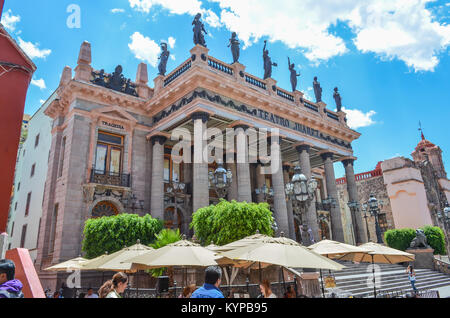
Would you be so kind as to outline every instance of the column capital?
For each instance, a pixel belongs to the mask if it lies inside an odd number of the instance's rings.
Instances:
[[[327,161],[325,160],[329,159],[333,160],[333,158],[335,154],[333,152],[329,151],[323,151],[325,152],[321,152],[320,155],[323,161]]]
[[[341,161],[344,166],[345,167],[349,165],[353,165],[355,160],[358,158],[355,157],[345,157],[344,159],[343,157]]]
[[[166,136],[160,135],[154,135],[150,137],[150,141],[152,142],[152,146],[153,144],[154,146],[157,141],[160,145],[162,145],[166,142],[167,138]]]
[[[191,119],[194,121],[198,119],[201,119],[203,123],[205,123],[209,120],[210,116],[210,114],[206,112],[195,112],[191,114]]]
[[[246,122],[241,120],[238,120],[233,122],[226,127],[231,128],[237,129],[241,128],[245,130],[244,131],[254,126]]]
[[[293,145],[298,153],[302,153],[300,152],[306,151],[308,154],[310,151],[311,146],[309,144],[303,143],[299,143],[301,144],[297,144]]]

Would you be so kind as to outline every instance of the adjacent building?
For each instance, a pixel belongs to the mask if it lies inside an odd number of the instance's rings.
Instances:
[[[45,109],[51,101],[52,97],[31,117],[29,115],[27,122],[22,124],[26,126],[28,136],[24,141],[19,148],[18,152],[14,183],[14,189],[11,201],[7,231],[9,233],[8,244],[8,249],[19,248],[25,248],[29,249],[31,258],[35,260],[37,256],[37,245],[40,227],[40,221],[42,214],[43,197],[46,177],[47,176],[48,162],[51,138],[51,126],[52,120],[44,114]]]
[[[443,215],[444,209],[450,200],[450,181],[447,177],[442,158],[442,151],[440,147],[425,139],[422,133],[421,138],[411,155],[413,160],[403,157],[397,157],[379,162],[374,170],[354,175],[358,190],[359,204],[364,205],[372,192],[380,203],[379,221],[382,232],[391,229],[411,228],[416,229],[428,225],[438,226],[448,233],[448,229],[439,217]],[[349,220],[350,208],[344,202],[348,202],[347,177],[336,179],[341,205],[342,214]],[[366,222],[365,226],[369,229],[369,236],[372,241],[376,241],[374,217],[367,213],[363,213]]]

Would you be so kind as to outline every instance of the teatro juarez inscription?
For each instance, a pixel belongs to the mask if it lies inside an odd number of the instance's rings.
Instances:
[[[201,98],[240,112],[242,112],[252,116],[260,118],[264,120],[302,133],[346,148],[351,149],[351,144],[340,139],[332,137],[317,130],[296,122],[291,121],[287,119],[266,111],[248,106],[243,104],[236,104],[233,100],[225,98],[221,96],[202,89],[203,90],[196,90],[176,103],[154,116],[153,121],[154,125],[171,114],[177,111],[184,106],[189,104],[196,98]]]

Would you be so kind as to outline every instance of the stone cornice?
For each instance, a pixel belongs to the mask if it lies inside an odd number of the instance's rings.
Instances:
[[[289,103],[278,96],[270,94],[266,91],[255,88],[242,81],[236,81],[234,77],[226,74],[218,74],[202,67],[194,66],[177,80],[167,87],[163,88],[157,99],[151,99],[146,104],[146,109],[153,115],[157,114],[169,105],[175,103],[191,91],[199,87],[202,87],[253,107],[277,113],[281,113],[294,120],[300,121],[320,127],[321,130],[328,130],[332,133],[337,134],[350,141],[357,139],[361,134],[345,126],[341,123],[328,118],[325,113],[315,112],[305,107],[301,107],[293,103]],[[326,111],[334,114],[331,110]]]
[[[57,91],[59,98],[50,104],[45,113],[49,116],[53,118],[60,116],[64,116],[68,113],[68,109],[72,102],[77,98],[105,105],[105,106],[120,105],[120,107],[141,115],[148,116],[144,109],[145,100],[137,97],[112,90],[96,85],[89,83],[73,80],[71,80],[68,84],[58,87]]]

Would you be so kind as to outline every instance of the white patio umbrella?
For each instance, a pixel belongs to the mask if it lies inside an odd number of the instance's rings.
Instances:
[[[384,263],[393,264],[397,263],[414,261],[415,257],[414,254],[412,254],[395,249],[379,244],[371,242],[360,245],[360,247],[370,250],[370,253],[360,255],[355,261],[362,262],[368,262],[372,263],[373,278],[374,288],[374,297],[376,298],[375,272],[374,263]]]

